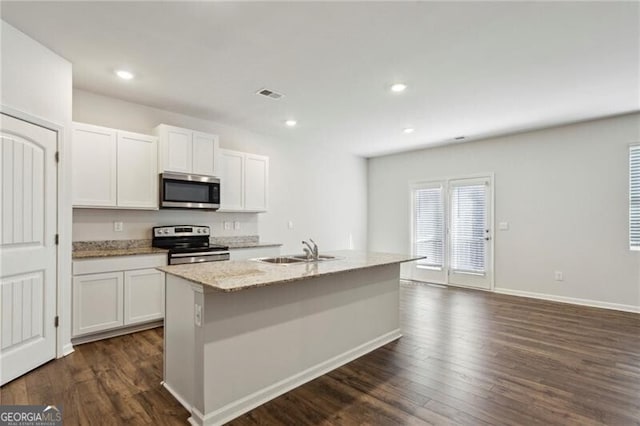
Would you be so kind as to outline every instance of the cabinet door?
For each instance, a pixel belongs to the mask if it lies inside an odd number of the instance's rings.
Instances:
[[[193,132],[193,144],[192,153],[193,157],[192,164],[193,165],[192,172],[196,174],[212,176],[217,176],[218,170],[217,171],[218,149],[219,144],[217,136],[197,132]]]
[[[155,269],[142,269],[144,270],[124,271],[124,289],[125,293],[124,308],[124,324],[127,325],[154,320],[161,319],[164,317],[164,306],[165,302],[164,297],[165,277],[164,273]]]
[[[116,130],[78,123],[74,123],[72,139],[72,206],[87,207],[115,207],[117,202],[117,190],[116,165],[117,157]]]
[[[158,198],[157,141],[154,137],[125,132],[118,132],[117,155],[117,181],[118,185],[117,206],[131,208],[158,209]]]
[[[228,150],[220,150],[221,166],[220,182],[221,190],[221,210],[242,210],[244,207],[244,153]]]
[[[269,158],[264,156],[250,154],[246,154],[245,159],[245,182],[244,209],[254,211],[266,211],[268,206],[268,180]]]
[[[123,322],[123,272],[118,272],[74,276],[73,280],[73,336],[96,332],[122,326]]]
[[[161,125],[159,135],[162,154],[162,167],[163,171],[168,171],[188,173],[192,173],[192,132],[189,130],[163,125]]]

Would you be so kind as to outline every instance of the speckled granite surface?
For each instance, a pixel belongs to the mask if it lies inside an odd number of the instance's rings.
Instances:
[[[251,260],[247,261],[235,261],[215,262],[187,265],[174,265],[162,267],[158,269],[175,276],[225,292],[231,292],[256,287],[296,281],[326,275],[355,270],[416,260],[421,258],[405,255],[345,250],[327,253],[322,253],[341,257],[340,259],[327,261],[308,263],[304,262],[286,265],[265,263]]]
[[[73,246],[72,259],[80,259],[119,256],[140,255],[162,253],[166,253],[167,250],[151,247],[151,239],[143,239],[141,240],[113,240],[91,241],[83,241],[73,242]]]
[[[212,236],[210,240],[212,244],[218,244],[227,245],[230,249],[239,248],[271,247],[283,246],[281,243],[271,243],[259,242],[259,235],[250,235],[248,236],[240,236],[222,237],[218,237]]]

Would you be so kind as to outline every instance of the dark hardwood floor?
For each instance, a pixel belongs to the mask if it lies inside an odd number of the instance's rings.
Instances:
[[[450,289],[402,283],[401,312],[404,337],[280,397],[231,422],[235,426],[262,424],[302,425],[488,424],[497,425],[589,425],[593,424],[640,425],[640,315],[575,306],[468,290]],[[187,424],[188,413],[160,385],[162,374],[162,328],[79,346],[73,354],[50,363],[0,388],[0,404],[62,404],[65,425],[150,424]]]

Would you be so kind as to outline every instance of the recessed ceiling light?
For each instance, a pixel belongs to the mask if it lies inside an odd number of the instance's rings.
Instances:
[[[403,131],[405,134],[410,134],[414,132],[416,130],[413,128],[404,128]]]
[[[405,91],[407,87],[407,85],[403,83],[394,83],[390,88],[391,91],[397,93]]]
[[[285,123],[288,127],[293,127],[297,125],[297,121],[292,119],[288,120],[286,120]]]
[[[124,70],[117,70],[116,73],[117,76],[124,80],[130,80],[134,78],[134,74],[128,71]]]

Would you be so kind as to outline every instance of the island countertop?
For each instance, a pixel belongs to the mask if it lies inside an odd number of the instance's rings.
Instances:
[[[156,268],[164,272],[207,287],[218,291],[231,292],[250,288],[303,280],[310,278],[385,265],[407,262],[421,259],[423,257],[398,254],[346,250],[326,253],[337,257],[338,259],[314,262],[304,262],[288,264],[271,264],[253,260],[210,262],[194,264],[172,265]]]

